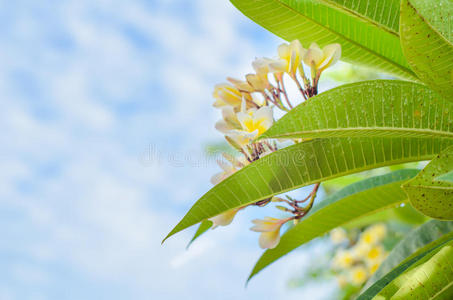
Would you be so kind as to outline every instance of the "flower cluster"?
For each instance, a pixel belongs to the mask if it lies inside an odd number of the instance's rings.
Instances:
[[[285,77],[289,77],[299,89],[301,99],[306,100],[317,94],[320,75],[328,67],[336,63],[341,55],[341,48],[339,44],[326,45],[322,50],[315,42],[306,50],[297,39],[289,43],[281,44],[278,48],[278,58],[257,58],[251,63],[255,72],[245,75],[245,80],[233,78],[227,78],[228,83],[219,84],[215,86],[213,94],[215,101],[213,106],[221,110],[222,118],[215,125],[216,129],[223,133],[228,143],[239,152],[237,158],[224,154],[225,161],[219,161],[219,165],[223,171],[213,176],[212,183],[217,184],[246,165],[261,158],[266,155],[277,150],[277,143],[267,141],[255,141],[258,137],[271,127],[274,121],[273,113],[274,107],[286,112],[294,108],[285,86]],[[306,199],[300,200],[276,198],[265,199],[252,204],[260,206],[266,205],[272,201],[286,203],[290,208],[279,206],[278,208],[293,215],[289,217],[281,219],[267,217],[263,220],[253,220],[254,225],[251,230],[261,232],[259,243],[262,248],[274,248],[279,243],[281,226],[290,220],[297,221],[307,213],[312,206],[319,184],[316,184],[313,190]],[[214,228],[218,226],[225,226],[231,223],[238,211],[249,205],[245,205],[223,213],[210,219],[214,223]],[[310,69],[310,79],[305,75],[304,64]],[[309,200],[309,204],[305,207],[300,207],[299,204]]]
[[[348,245],[348,247],[340,247],[337,251],[332,261],[332,267],[336,273],[340,286],[351,284],[355,286],[360,286],[376,271],[385,258],[387,254],[382,245],[382,240],[386,237],[387,230],[385,225],[379,223],[369,227],[361,233],[357,241],[353,242],[349,240],[346,231],[340,228],[331,231],[330,236],[333,243],[339,245]]]

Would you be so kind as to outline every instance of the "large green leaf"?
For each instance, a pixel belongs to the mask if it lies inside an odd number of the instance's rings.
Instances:
[[[337,227],[345,225],[362,217],[368,215],[393,207],[397,206],[407,199],[400,187],[401,183],[417,174],[418,170],[410,169],[397,171],[384,175],[369,178],[352,184],[348,186],[321,202],[319,206],[314,209],[312,213],[295,226],[282,235],[279,245],[276,248],[267,250],[261,257],[256,264],[249,277],[250,279],[264,268],[291,251],[315,238],[324,234]]]
[[[451,300],[453,295],[451,293],[450,287],[453,286],[453,268],[451,264],[453,260],[453,243],[449,243],[441,248],[439,252],[418,268],[412,275],[408,277],[400,288],[391,298],[395,300],[414,299],[424,299],[428,300],[433,299],[439,299]],[[443,292],[449,292],[446,294]]]
[[[372,299],[381,300],[393,298],[398,291],[404,286],[406,286],[403,292],[407,291],[407,284],[412,284],[412,287],[416,286],[417,279],[421,279],[421,275],[432,273],[435,270],[434,279],[434,283],[439,277],[439,271],[444,268],[435,265],[442,263],[451,270],[444,269],[449,273],[453,271],[448,261],[451,260],[452,248],[453,243],[452,238],[448,240],[414,257],[395,268],[377,281],[358,297],[357,300],[367,300]],[[426,294],[421,297],[412,297],[405,295],[406,298],[395,298],[398,299],[452,299],[450,298],[431,298],[432,294],[428,292],[428,288],[431,293],[434,290],[441,291],[444,286],[440,284],[436,288],[434,284],[432,289],[427,286]],[[422,291],[425,288],[422,281],[417,283],[421,284]],[[428,277],[425,282],[433,283]],[[452,276],[446,277],[451,280]]]
[[[191,244],[203,234],[207,231],[213,226],[213,222],[209,220],[205,220],[201,222],[194,235],[190,241],[187,246],[187,248],[189,248]]]
[[[377,0],[357,1],[289,0],[230,0],[241,12],[266,29],[287,40],[299,39],[307,47],[311,42],[316,42],[322,46],[332,43],[340,43],[342,47],[342,60],[349,62],[370,67],[408,79],[417,79],[410,69],[402,53],[399,37],[396,28],[399,15],[398,0],[385,0],[382,6]]]
[[[369,23],[388,31],[397,36],[399,29],[399,10],[400,0],[365,0],[361,1],[341,0],[319,0],[319,2],[329,5],[339,10],[352,15],[360,19],[361,21]]]
[[[445,220],[453,220],[453,182],[445,180],[440,180],[439,177],[453,170],[453,147],[450,147],[445,150],[434,159],[412,180],[404,184],[403,188],[406,192],[412,205],[422,213],[430,217]]]
[[[389,209],[360,218],[358,220],[350,222],[349,221],[347,225],[341,226],[347,229],[360,228],[374,224],[380,222],[385,222],[394,221],[405,224],[421,224],[427,221],[428,218],[414,209],[409,203],[403,203],[405,204],[392,209]]]
[[[393,248],[385,260],[367,282],[364,289],[367,288],[394,268],[412,258],[445,241],[445,240],[453,238],[453,221],[447,221],[431,220],[415,229],[411,232]]]
[[[453,103],[444,99],[424,85],[409,82],[390,80],[377,80],[365,82],[355,83],[334,88],[300,104],[284,116],[259,138],[285,138],[347,136],[440,136],[453,138]]]
[[[453,101],[453,2],[450,0],[438,0],[434,1],[420,0],[402,0],[401,7],[400,25],[401,43],[404,54],[411,67],[414,71],[422,80],[449,100]]]
[[[231,209],[249,204],[307,185],[334,178],[358,172],[383,166],[413,161],[428,160],[448,146],[453,144],[452,139],[434,138],[327,138],[313,140],[297,144],[280,150],[264,157],[245,167],[224,180],[210,190],[196,202],[184,217],[167,236],[164,240],[174,234],[197,223]]]

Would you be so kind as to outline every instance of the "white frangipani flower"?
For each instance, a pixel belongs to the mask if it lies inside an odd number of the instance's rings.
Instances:
[[[267,87],[268,86],[268,82],[267,77],[262,76],[255,74],[247,74],[246,77],[246,79],[248,83],[254,90],[255,91],[259,92],[263,92]]]
[[[297,71],[307,50],[303,48],[300,42],[296,39],[289,44],[284,43],[279,46],[278,49],[279,60],[273,62],[269,64],[271,71],[276,72],[284,72],[289,74],[294,77]]]
[[[246,81],[243,81],[235,78],[229,77],[226,79],[232,84],[240,91],[248,93],[254,92],[254,88]]]
[[[347,235],[346,231],[342,228],[334,228],[330,233],[330,237],[331,241],[335,244],[340,244],[347,240]]]
[[[221,168],[222,170],[223,171],[216,174],[211,177],[211,183],[214,185],[216,185],[234,173],[238,170],[236,167],[229,163],[225,162],[221,160],[218,160],[217,163]]]
[[[251,108],[246,111],[245,112],[244,105],[242,110],[236,114],[238,120],[242,128],[238,130],[232,130],[226,134],[235,141],[238,145],[242,146],[247,145],[250,141],[254,139],[266,131],[273,123],[273,113],[272,108],[268,106],[264,106],[258,109]]]
[[[241,208],[235,208],[218,215],[209,219],[209,220],[213,222],[213,226],[212,229],[213,229],[219,226],[226,226],[230,224],[233,220],[235,216],[237,213]]]
[[[241,93],[238,89],[233,86],[229,84],[219,84],[214,87],[213,96],[216,100],[213,105],[213,106],[218,108],[226,106],[231,106],[235,108],[239,109],[242,103],[242,98],[243,98]]]
[[[325,70],[327,67],[332,66],[340,59],[341,55],[341,45],[337,43],[326,45],[322,50],[316,43],[312,43],[308,49],[303,57],[303,60],[306,65],[311,67],[313,71],[319,73]]]
[[[251,221],[256,225],[250,228],[252,231],[261,232],[259,239],[259,244],[261,248],[266,249],[271,249],[275,248],[278,244],[280,240],[280,229],[282,225],[288,221],[288,219],[281,219],[269,217],[265,217],[263,220],[257,219]]]
[[[222,107],[222,119],[218,121],[215,125],[216,129],[223,133],[226,133],[234,129],[241,129],[241,125],[234,110],[234,107],[230,106],[226,106]]]
[[[368,273],[366,268],[362,266],[356,266],[350,270],[350,280],[353,284],[358,286],[359,285],[363,284],[367,279],[368,277]]]

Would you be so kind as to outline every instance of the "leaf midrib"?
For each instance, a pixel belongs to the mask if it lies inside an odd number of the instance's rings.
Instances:
[[[407,187],[412,188],[417,188],[415,189],[421,188],[435,190],[452,190],[453,192],[453,186],[448,186],[430,185],[420,185],[416,184],[418,185],[406,185]]]
[[[344,172],[336,173],[333,175],[329,176],[316,180],[307,181],[302,184],[285,189],[283,189],[277,193],[272,193],[272,195],[267,195],[247,203],[244,203],[231,208],[231,209],[238,208],[245,205],[269,198],[269,197],[277,194],[281,194],[297,189],[301,187],[310,185],[321,181],[325,181],[352,174],[358,173],[372,169],[387,166],[395,165],[410,162],[428,160],[433,158],[436,154],[428,154],[417,157],[414,157],[410,159],[402,159],[382,162],[372,165],[368,165],[364,167],[352,169]],[[227,177],[223,182],[228,181],[231,177]]]
[[[417,133],[421,133],[424,135],[432,136],[449,137],[453,138],[453,132],[441,131],[437,130],[425,129],[420,129],[400,127],[353,127],[349,128],[343,128],[321,129],[316,129],[310,130],[298,131],[287,133],[282,133],[277,135],[273,135],[267,136],[263,133],[263,138],[275,138],[293,136],[298,135],[302,135],[312,133],[339,132],[345,132],[362,131],[366,132],[377,131],[398,132]]]
[[[450,41],[440,32],[420,13],[415,6],[410,3],[410,1],[407,1],[408,6],[412,8],[420,19],[433,31],[446,43],[451,47],[453,47],[453,43]],[[401,27],[401,22],[400,25]],[[320,0],[322,1],[324,0]]]
[[[384,30],[393,35],[394,35],[399,38],[399,32],[396,31],[389,27],[379,23],[365,15],[359,13],[344,6],[339,4],[339,3],[329,0],[318,0],[321,2],[336,9],[341,10],[349,14],[357,19],[361,21],[365,21],[365,22],[375,26],[376,27]]]
[[[430,296],[429,300],[434,299],[439,295],[446,290],[451,286],[453,285],[453,281],[449,281],[451,282],[445,286],[439,291],[431,297]]]
[[[369,52],[378,57],[379,57],[384,60],[398,68],[407,74],[412,76],[415,80],[418,78],[416,74],[411,71],[410,69],[403,66],[377,53],[373,50],[366,48],[354,41],[337,32],[332,30],[315,20],[307,16],[302,14],[298,11],[293,8],[280,0],[268,0],[274,2],[289,9],[290,10],[299,15],[322,27],[328,31],[343,38],[344,39],[360,48],[367,52]]]

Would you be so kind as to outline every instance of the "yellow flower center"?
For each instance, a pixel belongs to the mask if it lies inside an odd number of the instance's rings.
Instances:
[[[366,275],[364,271],[363,270],[359,270],[354,273],[354,281],[359,282],[363,281],[366,277]]]
[[[369,259],[373,260],[379,257],[380,253],[380,252],[378,248],[372,248],[368,253],[368,255],[367,255]]]
[[[266,128],[262,125],[262,121],[264,120],[255,120],[251,119],[246,121],[245,120],[244,124],[248,132],[253,132],[256,130],[258,130],[258,135],[260,135],[266,131]]]

